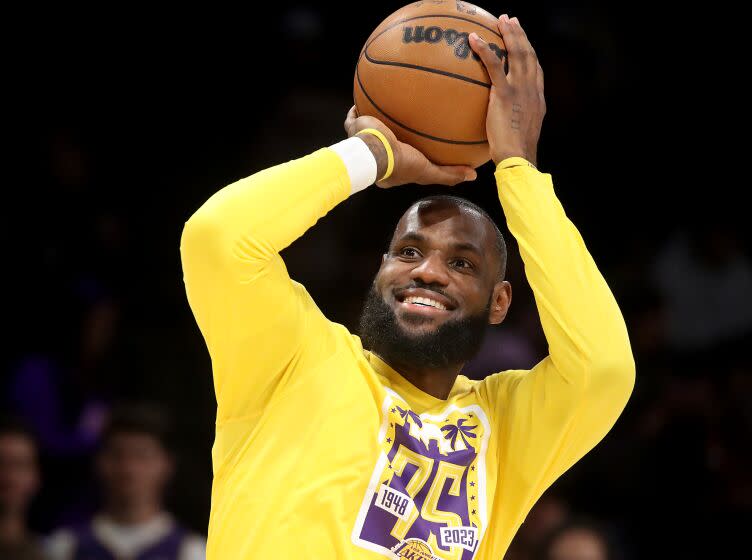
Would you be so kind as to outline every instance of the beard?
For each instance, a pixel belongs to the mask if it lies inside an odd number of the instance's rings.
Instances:
[[[460,319],[446,321],[433,331],[416,334],[407,331],[400,326],[394,310],[390,307],[372,284],[363,307],[359,322],[359,335],[365,348],[375,353],[388,362],[408,364],[416,368],[445,368],[452,365],[461,365],[475,357],[480,349],[487,329],[492,297],[490,297],[485,309],[479,313]]]

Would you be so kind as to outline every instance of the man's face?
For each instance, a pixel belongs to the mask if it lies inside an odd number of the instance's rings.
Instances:
[[[498,282],[499,258],[495,247],[496,235],[493,226],[482,215],[448,201],[431,201],[412,206],[398,224],[388,251],[384,256],[361,320],[364,342],[376,347],[375,351],[388,354],[389,346],[401,346],[400,355],[409,354],[410,347],[402,345],[405,338],[414,341],[416,358],[459,344],[453,359],[466,361],[476,352],[487,324],[501,322],[508,306],[510,294],[508,282]]]
[[[109,498],[116,502],[123,504],[159,499],[172,471],[172,465],[168,454],[159,441],[148,434],[123,432],[112,434],[99,456],[97,467]]]
[[[417,334],[435,330],[447,321],[458,320],[480,313],[487,308],[497,276],[499,263],[495,250],[495,231],[485,218],[470,210],[442,201],[411,207],[398,223],[388,252],[376,277],[376,288],[394,312],[401,327],[408,332]]]
[[[27,508],[33,496],[36,492],[39,484],[36,451],[32,441],[20,434],[5,434],[0,436],[0,513],[7,512],[21,513]]]

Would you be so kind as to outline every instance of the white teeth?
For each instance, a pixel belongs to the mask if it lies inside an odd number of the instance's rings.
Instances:
[[[445,306],[439,302],[435,300],[423,297],[411,296],[405,297],[404,303],[409,303],[420,304],[430,306],[442,310],[446,310]]]

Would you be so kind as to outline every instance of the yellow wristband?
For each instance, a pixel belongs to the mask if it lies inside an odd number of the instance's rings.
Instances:
[[[367,128],[356,133],[356,135],[360,135],[366,133],[376,136],[383,144],[388,157],[386,173],[382,178],[377,180],[377,182],[388,179],[392,175],[394,164],[394,157],[392,149],[388,141],[383,133],[373,128]]]
[[[537,167],[532,163],[524,158],[517,156],[513,156],[505,159],[499,162],[496,169],[504,169],[514,167],[523,166],[527,166],[537,170]]]

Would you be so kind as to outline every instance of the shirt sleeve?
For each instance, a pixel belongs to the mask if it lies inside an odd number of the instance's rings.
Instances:
[[[255,416],[269,400],[276,389],[288,381],[292,372],[301,370],[333,351],[334,325],[325,318],[303,286],[290,278],[279,253],[351,193],[351,184],[347,166],[334,149],[323,148],[311,154],[262,171],[228,186],[213,195],[184,225],[180,247],[185,287],[189,303],[211,355],[217,405],[217,422]]]
[[[549,347],[549,355],[531,370],[493,374],[480,383],[481,392],[490,404],[499,443],[498,504],[519,504],[524,515],[548,486],[599,442],[611,428],[624,408],[634,386],[635,367],[626,327],[616,301],[588,251],[578,231],[566,215],[554,192],[551,176],[540,172],[519,157],[501,163],[496,172],[498,191],[509,229],[516,238]]]

